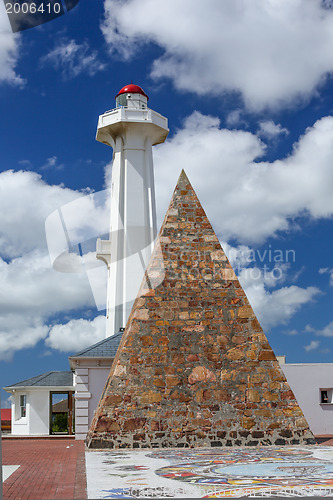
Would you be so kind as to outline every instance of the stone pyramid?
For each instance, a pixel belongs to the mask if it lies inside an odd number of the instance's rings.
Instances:
[[[311,431],[241,286],[184,171],[180,176],[162,226],[143,282],[134,305],[87,437],[87,445],[92,448],[233,446],[260,445],[310,444],[315,442]]]

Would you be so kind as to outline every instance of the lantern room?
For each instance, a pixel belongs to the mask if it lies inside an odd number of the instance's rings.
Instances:
[[[142,88],[137,85],[130,84],[123,87],[116,96],[116,108],[123,107],[138,109],[146,109],[147,107],[148,97],[145,93]]]

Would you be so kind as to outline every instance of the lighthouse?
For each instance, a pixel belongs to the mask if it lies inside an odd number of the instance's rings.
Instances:
[[[154,244],[157,232],[152,146],[163,143],[169,132],[167,119],[148,107],[148,97],[141,87],[131,84],[122,88],[116,96],[116,108],[106,112],[99,117],[96,139],[113,148],[110,212],[110,230],[108,240],[97,239],[97,258],[106,263],[108,271],[106,316],[107,318],[106,337],[116,333],[125,326],[145,272]]]

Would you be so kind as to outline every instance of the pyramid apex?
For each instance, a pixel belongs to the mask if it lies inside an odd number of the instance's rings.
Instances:
[[[188,177],[184,169],[182,169],[179,177],[178,182],[181,181],[189,181]]]
[[[191,184],[187,175],[184,169],[182,169],[180,174],[176,185],[176,190],[178,186],[179,187],[180,184]]]

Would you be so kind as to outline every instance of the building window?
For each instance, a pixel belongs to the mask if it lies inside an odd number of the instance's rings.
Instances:
[[[327,388],[325,389],[320,389],[320,403],[323,404],[331,404],[333,403],[332,399],[333,389],[331,388]]]
[[[20,395],[20,418],[25,417],[26,417],[26,395]]]

